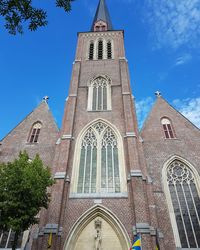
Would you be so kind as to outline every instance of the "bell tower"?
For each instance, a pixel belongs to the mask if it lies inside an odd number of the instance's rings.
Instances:
[[[127,60],[125,56],[124,41],[124,30],[114,30],[105,0],[100,0],[97,9],[90,32],[78,32],[78,41],[75,59],[73,65],[69,94],[66,102],[60,138],[57,142],[53,165],[54,169],[53,173],[56,182],[51,191],[51,200],[48,210],[41,212],[38,239],[34,240],[33,249],[47,249],[49,234],[52,234],[51,249],[77,250],[112,249],[125,250],[130,248],[132,239],[138,232],[145,233],[143,240],[143,249],[152,250],[155,246],[155,240],[150,234],[150,226],[153,231],[155,221],[154,212],[152,207],[153,216],[151,217],[148,201],[151,197],[151,191],[147,191],[147,173],[142,148],[142,143],[139,136],[133,96],[130,85],[130,80]]]

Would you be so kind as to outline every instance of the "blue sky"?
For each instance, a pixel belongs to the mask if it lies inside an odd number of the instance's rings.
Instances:
[[[200,0],[194,0],[107,0],[114,29],[125,29],[125,40],[126,54],[129,64],[133,94],[136,99],[136,104],[140,126],[149,110],[155,100],[154,92],[159,89],[163,96],[167,100],[200,128]],[[47,9],[49,25],[34,32],[25,31],[24,35],[13,36],[8,34],[4,27],[3,19],[0,17],[0,113],[1,120],[0,133],[0,138],[2,138],[39,104],[43,96],[48,95],[50,98],[49,105],[60,128],[61,125],[65,101],[67,96],[77,41],[77,32],[89,30],[99,0],[77,0],[73,2],[72,11],[67,15],[63,10],[56,8],[53,1],[35,1],[34,5]]]

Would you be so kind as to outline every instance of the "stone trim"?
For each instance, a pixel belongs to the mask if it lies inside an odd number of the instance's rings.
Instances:
[[[56,145],[59,145],[61,142],[61,138],[58,138],[57,143],[56,141]]]
[[[143,175],[141,170],[131,170],[129,175],[128,178],[129,176],[128,180],[132,179],[130,178],[133,177],[141,177],[143,181],[146,181],[147,180],[145,176]]]
[[[65,182],[70,183],[71,179],[70,181],[70,178],[68,174],[65,179]]]
[[[70,198],[72,198],[77,199],[75,198],[81,199],[79,198],[86,199],[101,198],[128,198],[128,196],[127,192],[123,192],[125,193],[102,193],[86,194],[80,193],[82,194],[75,193],[71,193],[69,197]]]
[[[54,176],[54,179],[65,179],[66,173],[67,172],[56,172]]]
[[[137,137],[135,132],[126,132],[125,138],[128,137]]]
[[[136,235],[139,233],[142,234],[150,234],[152,236],[156,236],[156,228],[153,227],[148,224],[150,223],[146,223],[142,222],[144,223],[135,223],[137,224],[133,226],[133,234]],[[158,228],[158,237],[160,238],[164,238],[163,234]]]
[[[122,95],[131,95],[131,92],[122,92]]]
[[[71,94],[67,97],[77,97],[77,94]]]
[[[120,57],[117,59],[121,60],[125,60],[124,61],[128,62],[127,58],[125,57]]]
[[[114,31],[98,32],[81,32],[77,33],[80,35],[78,36],[87,37],[108,37],[112,36],[110,37],[115,37],[119,35],[123,34],[123,30],[118,30],[120,31]]]
[[[38,234],[38,236],[44,236],[46,234],[51,234],[49,233],[55,234],[59,236],[61,236],[63,228],[58,226],[58,224],[46,224],[45,227],[40,228]]]
[[[102,204],[102,199],[95,199],[94,202],[94,204]]]
[[[65,134],[67,135],[63,135],[61,138],[62,140],[69,139],[74,139],[71,134]]]
[[[133,177],[143,177],[141,170],[131,170],[130,172],[130,176]]]

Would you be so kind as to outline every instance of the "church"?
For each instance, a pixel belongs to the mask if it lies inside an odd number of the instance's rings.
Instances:
[[[97,9],[90,31],[78,33],[77,49],[72,71],[69,94],[65,106],[62,127],[58,129],[48,105],[48,98],[44,98],[38,107],[34,110],[1,141],[0,152],[0,162],[11,161],[17,157],[20,150],[26,150],[32,159],[38,152],[45,165],[50,167],[56,183],[48,190],[51,194],[51,201],[47,210],[43,209],[38,215],[39,223],[23,234],[18,249],[43,250],[127,250],[131,248],[133,239],[140,236],[142,250],[173,250],[200,249],[200,130],[167,102],[160,93],[156,92],[157,99],[141,130],[138,129],[134,100],[131,89],[128,65],[124,45],[124,31],[113,28],[109,12],[105,0],[100,0]],[[12,233],[11,231],[0,235],[0,249],[11,249]]]

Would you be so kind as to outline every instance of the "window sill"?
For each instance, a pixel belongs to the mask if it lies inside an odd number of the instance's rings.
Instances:
[[[124,193],[101,193],[87,194],[83,193],[85,194],[71,193],[69,196],[69,198],[79,199],[83,199],[98,198],[127,198],[128,196],[127,192],[122,192]]]
[[[110,109],[108,110],[86,110],[89,112],[111,112],[113,110]]]
[[[180,140],[177,138],[164,138],[164,140]]]
[[[200,248],[180,248],[178,247],[175,249],[180,250],[200,250]]]
[[[29,146],[34,145],[38,145],[40,143],[36,142],[32,143],[28,142],[26,142],[26,145],[31,145]],[[0,248],[0,250],[1,250],[1,249]]]
[[[86,61],[90,61],[93,62],[96,61],[94,62],[99,61],[106,61],[104,60],[114,61],[116,59],[112,58],[110,59],[104,58],[106,59],[86,59]]]

